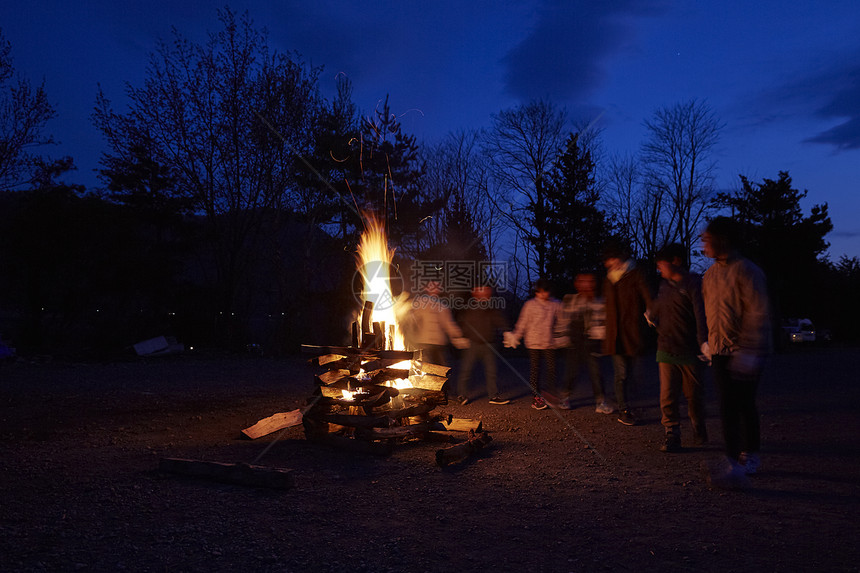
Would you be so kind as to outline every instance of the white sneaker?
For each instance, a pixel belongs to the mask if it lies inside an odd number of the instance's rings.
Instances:
[[[739,456],[739,462],[743,467],[746,474],[749,475],[756,474],[760,468],[761,464],[760,458],[758,454],[745,452],[741,452]]]
[[[595,412],[603,414],[612,414],[616,409],[604,401],[596,405]]]

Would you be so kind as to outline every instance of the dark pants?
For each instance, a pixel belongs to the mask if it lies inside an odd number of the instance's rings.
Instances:
[[[461,396],[468,396],[468,383],[476,361],[480,359],[483,363],[488,395],[491,399],[498,394],[497,379],[497,367],[495,349],[489,344],[485,344],[472,341],[470,347],[463,351],[458,380],[458,391]]]
[[[756,400],[759,377],[741,378],[734,375],[729,369],[731,356],[712,356],[714,381],[719,396],[723,433],[727,457],[737,461],[741,452],[757,453],[760,449],[760,423]]]
[[[695,438],[702,440],[707,440],[707,432],[705,423],[704,388],[701,373],[702,367],[698,364],[670,364],[662,362],[658,364],[660,380],[660,404],[662,416],[661,422],[667,432],[679,433],[680,425],[679,400],[680,389],[687,399],[689,417],[692,424]]]
[[[529,348],[528,352],[530,363],[530,383],[533,394],[536,396],[540,395],[540,386],[539,381],[541,366],[541,362],[545,364],[547,385],[554,390],[556,385],[555,350],[551,349],[533,349]]]
[[[612,360],[614,373],[614,381],[615,395],[619,411],[624,411],[628,409],[629,388],[631,383],[631,378],[633,374],[634,360],[634,356],[620,355],[617,354],[612,356]]]
[[[591,381],[593,391],[596,402],[600,403],[604,401],[604,395],[603,384],[598,357],[590,352],[586,345],[582,344],[567,349],[566,354],[566,367],[564,381],[564,385],[569,396],[575,386],[575,384],[584,366],[587,368],[588,374]]]

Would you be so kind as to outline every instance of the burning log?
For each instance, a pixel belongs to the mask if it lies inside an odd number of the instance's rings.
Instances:
[[[361,315],[361,330],[362,334],[361,347],[365,348],[370,346],[369,342],[375,341],[373,332],[372,319],[374,305],[373,302],[368,300],[364,302],[364,306]]]
[[[483,431],[478,433],[472,433],[466,442],[447,448],[436,451],[436,464],[442,467],[467,459],[485,448],[492,440],[491,436]]]
[[[390,401],[390,388],[386,388],[377,394],[367,396],[359,399],[334,398],[322,396],[319,397],[317,403],[321,405],[338,405],[343,407],[370,408],[377,407]]]

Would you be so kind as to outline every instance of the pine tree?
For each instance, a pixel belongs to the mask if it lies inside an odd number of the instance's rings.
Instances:
[[[559,156],[546,189],[547,211],[546,215],[549,244],[547,263],[547,277],[553,281],[560,292],[569,292],[573,285],[573,279],[578,272],[598,269],[601,264],[603,246],[611,235],[611,227],[604,212],[597,207],[599,196],[594,175],[595,166],[591,151],[581,145],[579,132],[569,136],[566,142],[564,152]]]

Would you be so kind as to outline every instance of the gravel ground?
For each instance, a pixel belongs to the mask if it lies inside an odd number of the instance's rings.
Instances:
[[[0,571],[496,571],[860,571],[857,543],[860,470],[857,368],[860,350],[853,348],[814,348],[773,357],[761,385],[763,467],[747,492],[710,490],[699,468],[721,455],[720,427],[716,415],[709,420],[710,446],[691,448],[689,425],[685,419],[685,452],[662,454],[655,368],[646,362],[633,404],[643,424],[627,428],[612,416],[595,413],[582,380],[576,409],[534,411],[521,379],[527,363],[517,355],[501,370],[501,388],[516,400],[509,406],[489,406],[478,379],[473,403],[441,408],[454,416],[480,419],[493,438],[491,447],[463,464],[443,469],[433,465],[438,443],[404,443],[386,458],[309,444],[300,426],[253,441],[241,438],[239,431],[272,414],[300,407],[313,389],[312,369],[303,359],[211,358],[189,355],[103,364],[13,362],[0,365]],[[295,487],[283,492],[163,475],[156,470],[160,457],[184,457],[226,462],[243,462],[295,470]]]

